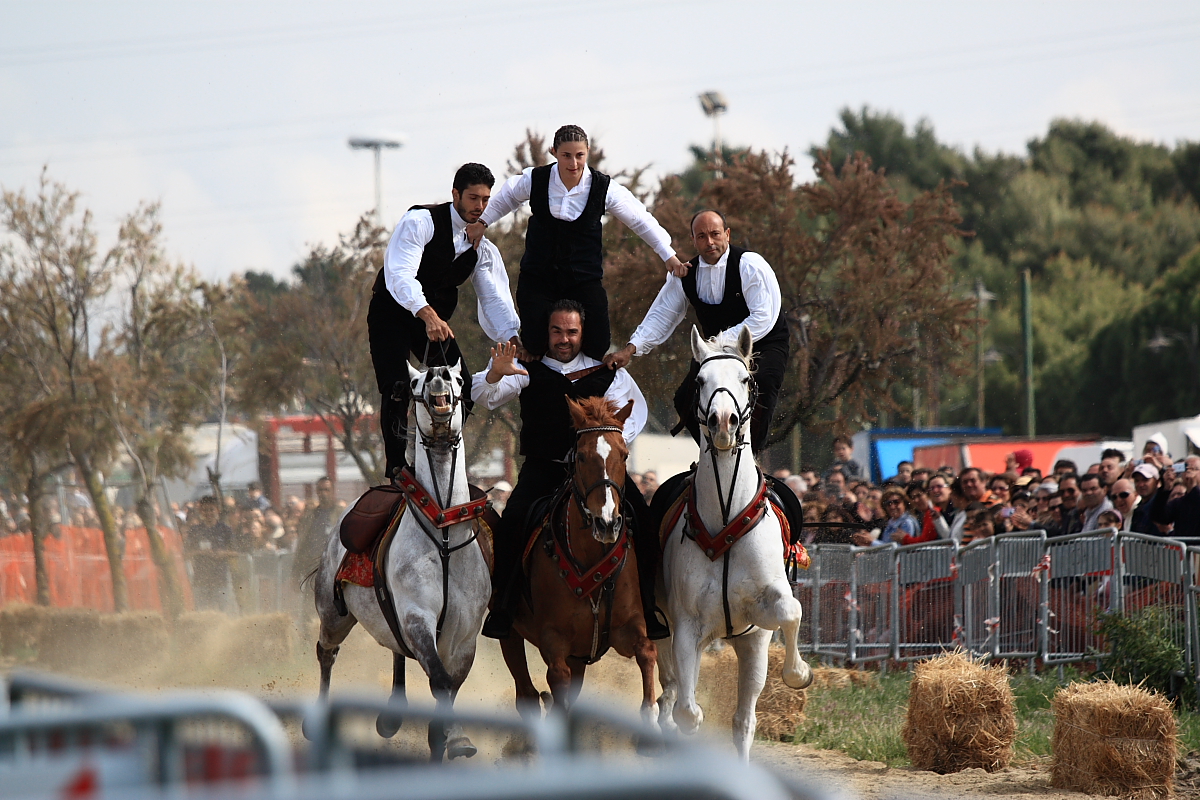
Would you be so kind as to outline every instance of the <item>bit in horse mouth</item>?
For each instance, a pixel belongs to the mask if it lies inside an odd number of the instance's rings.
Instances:
[[[437,393],[430,395],[430,404],[435,411],[442,412],[450,412],[449,393]]]

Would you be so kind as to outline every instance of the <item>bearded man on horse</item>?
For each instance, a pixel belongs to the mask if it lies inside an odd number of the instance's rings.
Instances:
[[[381,397],[380,418],[386,457],[385,475],[392,479],[407,462],[408,418],[411,399],[407,366],[410,353],[427,366],[450,366],[463,360],[449,322],[458,304],[458,288],[470,278],[478,296],[478,319],[485,334],[493,341],[520,342],[517,334],[520,324],[511,295],[507,274],[500,251],[484,237],[474,247],[465,236],[466,225],[478,220],[488,203],[495,177],[483,164],[469,163],[459,168],[454,177],[451,203],[413,206],[401,219],[389,241],[384,264],[375,281],[368,316],[370,350]],[[464,409],[469,412],[471,400],[469,382],[463,398]],[[461,372],[470,374],[464,362]]]
[[[624,442],[629,443],[640,433],[647,420],[647,405],[640,390],[625,368],[611,368],[581,352],[586,313],[581,305],[574,300],[560,300],[552,306],[549,321],[549,352],[538,361],[515,362],[517,347],[502,342],[492,349],[490,368],[473,375],[472,390],[475,400],[492,410],[520,396],[522,424],[519,452],[526,457],[495,536],[494,604],[481,632],[490,638],[503,639],[512,634],[512,602],[526,536],[529,511],[540,498],[553,494],[563,485],[569,473],[567,459],[577,441],[567,400],[602,396],[621,408],[633,400],[632,412],[623,427]],[[638,487],[626,476],[624,496],[633,509],[634,546],[639,566],[639,580],[648,637],[655,640],[670,635],[666,626],[656,618],[653,586],[660,550],[653,533],[643,521],[648,510]]]

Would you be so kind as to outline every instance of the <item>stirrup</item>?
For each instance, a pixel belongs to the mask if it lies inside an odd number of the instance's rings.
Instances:
[[[511,613],[505,609],[498,609],[490,612],[483,625],[481,635],[485,637],[498,640],[509,638],[512,634],[512,627],[513,621]]]
[[[665,615],[656,605],[651,614],[645,617],[647,633],[647,638],[654,640],[659,640],[671,637],[670,628],[666,621]]]

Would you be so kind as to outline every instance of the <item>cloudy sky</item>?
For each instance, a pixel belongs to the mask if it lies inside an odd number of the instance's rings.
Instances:
[[[1193,2],[921,2],[830,3],[679,0],[610,0],[588,3],[504,0],[483,4],[395,2],[76,2],[0,0],[0,187],[35,190],[41,169],[82,194],[108,244],[118,219],[144,200],[161,201],[169,251],[211,278],[251,269],[284,275],[313,242],[332,242],[374,203],[372,155],[346,147],[350,135],[401,136],[406,144],[383,159],[384,220],[390,227],[410,204],[448,199],[452,170],[466,160],[481,160],[503,175],[506,158],[527,127],[549,135],[561,123],[579,123],[603,145],[613,168],[649,165],[656,174],[685,166],[688,144],[709,142],[713,129],[697,103],[697,93],[720,89],[730,102],[722,129],[728,143],[802,153],[825,137],[842,107],[867,105],[897,113],[911,123],[926,116],[942,141],[1018,153],[1057,116],[1098,119],[1127,135],[1168,143],[1200,136],[1200,7]]]

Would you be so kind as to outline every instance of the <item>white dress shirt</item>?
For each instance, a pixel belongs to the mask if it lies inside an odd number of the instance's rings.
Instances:
[[[743,296],[750,312],[746,320],[723,331],[717,337],[719,346],[735,345],[743,327],[748,328],[754,341],[759,341],[773,329],[781,310],[781,293],[777,278],[768,263],[758,253],[744,252],[739,262]],[[635,355],[643,355],[665,341],[685,317],[689,304],[680,278],[668,273],[665,283],[644,318],[629,340],[636,348]],[[726,273],[730,249],[728,248],[715,265],[707,264],[701,256],[696,267],[696,289],[699,300],[711,304],[720,303],[724,298]]]
[[[637,384],[625,369],[618,370],[604,397],[617,405],[618,409],[622,408],[632,399],[634,403],[631,413],[623,427],[623,436],[627,444],[631,443],[645,426],[648,415],[647,404]],[[495,384],[489,383],[486,378],[491,366],[491,361],[486,368],[472,376],[472,400],[493,410],[515,398],[529,385],[530,379],[528,375],[505,375]],[[541,359],[547,367],[565,375],[603,363],[580,352],[572,361],[563,363],[547,355]]]
[[[400,305],[414,315],[428,304],[417,276],[424,249],[434,236],[434,225],[431,212],[426,209],[412,209],[403,216],[392,234],[385,256],[385,286]],[[517,335],[520,325],[509,287],[509,279],[500,253],[492,243],[485,238],[480,241],[477,253],[477,264],[471,276],[477,296],[477,314],[480,325],[490,341],[507,341]],[[464,231],[466,224],[451,203],[450,212],[455,258],[471,247]]]
[[[605,211],[610,213],[646,242],[664,262],[675,255],[669,235],[638,199],[630,191],[615,180],[611,180],[605,197]],[[552,166],[548,189],[549,208],[552,216],[559,220],[573,221],[579,218],[587,204],[592,184],[592,170],[586,167],[580,181],[574,188],[566,189],[556,164]],[[531,167],[520,174],[509,178],[491,198],[481,218],[486,224],[491,225],[529,201],[532,189]]]

